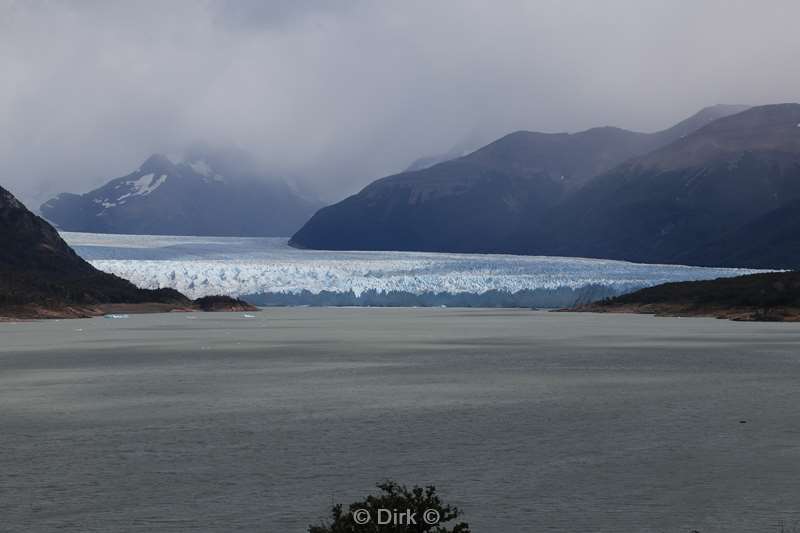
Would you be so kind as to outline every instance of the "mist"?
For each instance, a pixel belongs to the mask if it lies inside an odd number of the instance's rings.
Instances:
[[[417,158],[445,152],[458,144],[486,142],[514,130],[575,131],[606,124],[644,131],[662,129],[708,105],[719,103],[759,104],[799,100],[800,74],[795,62],[800,47],[800,4],[790,0],[769,2],[620,0],[605,2],[512,1],[296,2],[198,2],[45,2],[13,1],[0,3],[0,156],[4,165],[0,183],[33,206],[60,191],[81,192],[134,170],[153,152],[178,153],[197,140],[251,151],[267,174],[299,182],[327,201],[340,199],[381,176],[403,170]]]

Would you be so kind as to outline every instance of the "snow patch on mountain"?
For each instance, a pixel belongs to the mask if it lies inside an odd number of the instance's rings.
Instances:
[[[193,161],[188,163],[194,172],[201,175],[205,177],[211,177],[213,172],[212,168],[210,166],[207,162],[203,161]]]
[[[597,300],[665,282],[727,277],[756,272],[752,270],[638,264],[616,261],[577,258],[402,252],[336,252],[294,249],[288,246],[285,239],[106,235],[64,232],[66,241],[96,267],[123,277],[144,288],[173,287],[193,298],[216,294],[244,296],[254,303],[264,305],[382,305],[393,306],[436,305],[497,307],[560,307]]]
[[[168,176],[165,174],[160,175],[157,179],[154,178],[155,174],[148,174],[130,182],[132,189],[129,193],[119,198],[122,199],[131,196],[145,196],[150,194],[162,185],[166,181]]]
[[[104,211],[119,205],[123,205],[130,199],[134,197],[143,197],[150,194],[161,186],[167,179],[169,175],[163,174],[156,178],[154,174],[150,173],[142,176],[134,180],[130,180],[117,184],[114,188],[115,191],[124,187],[127,192],[115,198],[104,197],[94,198],[93,203],[102,206]],[[98,216],[103,215],[103,210],[96,215]]]
[[[211,181],[224,182],[224,177],[213,169],[210,164],[203,160],[195,160],[184,164],[190,168],[194,173],[206,179],[206,181]]]

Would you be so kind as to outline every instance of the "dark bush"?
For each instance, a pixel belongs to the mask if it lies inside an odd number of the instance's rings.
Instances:
[[[460,522],[448,527],[444,524],[454,521],[462,515],[458,508],[443,503],[432,486],[423,487],[415,486],[411,489],[390,480],[377,485],[380,494],[367,496],[364,500],[351,504],[346,513],[340,503],[331,509],[331,523],[318,526],[309,526],[309,533],[471,533],[468,524]],[[389,522],[381,525],[379,517]],[[408,515],[413,517],[411,524],[407,519]],[[357,522],[364,522],[365,515],[370,518],[364,523]]]

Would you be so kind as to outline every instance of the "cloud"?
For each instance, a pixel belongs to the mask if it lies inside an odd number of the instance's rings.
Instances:
[[[800,72],[794,66],[800,35],[796,28],[800,7],[796,2],[612,0],[607,2],[509,1],[299,2],[289,1],[43,2],[11,1],[0,4],[0,153],[4,169],[0,183],[34,202],[58,191],[80,191],[132,170],[152,152],[176,152],[197,139],[238,146],[254,153],[266,171],[306,181],[331,200],[353,192],[371,180],[402,169],[417,157],[444,152],[467,137],[492,138],[513,130],[574,131],[605,123],[643,130],[660,129],[711,103],[762,103],[799,100]]]

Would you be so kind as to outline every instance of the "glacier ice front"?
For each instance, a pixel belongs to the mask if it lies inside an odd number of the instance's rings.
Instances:
[[[562,307],[603,298],[666,282],[737,276],[756,270],[639,264],[618,261],[576,258],[407,252],[355,252],[300,250],[289,247],[285,238],[179,237],[63,233],[63,237],[81,255],[99,269],[124,277],[142,288],[172,287],[193,298],[216,294],[242,297],[257,305],[459,306],[476,307]]]

